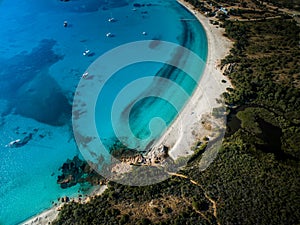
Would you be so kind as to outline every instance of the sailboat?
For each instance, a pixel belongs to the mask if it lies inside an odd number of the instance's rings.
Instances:
[[[112,17],[108,19],[108,22],[115,22],[116,21],[115,18]]]
[[[111,16],[108,20],[108,22],[116,22],[116,20],[113,16],[112,18],[112,14],[111,12]]]

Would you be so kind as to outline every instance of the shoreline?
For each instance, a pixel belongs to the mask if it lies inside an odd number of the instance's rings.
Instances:
[[[171,125],[153,146],[152,149],[157,149],[162,146],[166,146],[170,148],[169,156],[175,160],[180,157],[184,157],[192,154],[194,152],[190,149],[205,136],[214,137],[211,133],[213,129],[207,129],[212,127],[217,128],[222,125],[222,121],[218,123],[213,122],[212,114],[213,108],[222,107],[222,103],[218,103],[216,99],[220,99],[223,92],[225,92],[227,87],[231,87],[229,79],[223,75],[219,63],[229,52],[232,47],[233,43],[223,35],[225,33],[224,28],[217,27],[211,24],[208,17],[206,17],[194,8],[191,4],[181,0],[177,0],[178,4],[179,4],[193,14],[201,24],[206,33],[208,48],[208,52],[206,65],[199,83],[187,104],[184,107],[178,116]],[[221,83],[222,79],[226,81],[226,83]]]
[[[60,211],[64,204],[67,204],[63,202],[58,202],[58,203],[50,208],[45,210],[40,213],[36,215],[31,217],[23,222],[19,224],[26,225],[46,225],[50,224],[57,218]],[[101,186],[96,186],[91,192],[84,197],[71,197],[68,202],[77,202],[81,204],[85,204],[87,203],[94,197],[101,195],[108,187],[107,185],[99,185]]]
[[[178,4],[179,4],[191,12],[201,24],[206,33],[208,48],[208,52],[206,66],[200,79],[199,84],[195,89],[192,95],[180,113],[170,126],[153,146],[152,149],[157,149],[164,145],[170,147],[169,156],[175,160],[182,156],[187,156],[193,153],[191,147],[202,138],[211,134],[211,130],[206,128],[202,122],[205,117],[208,121],[214,118],[209,118],[212,113],[213,108],[219,107],[223,104],[217,103],[216,99],[220,99],[220,95],[227,90],[225,89],[231,86],[227,77],[223,76],[222,72],[219,66],[220,60],[224,58],[229,52],[232,46],[232,42],[227,38],[223,36],[224,32],[224,28],[217,28],[209,22],[209,19],[199,12],[195,10],[192,5],[182,0],[177,0]],[[58,203],[57,205],[45,210],[21,223],[24,225],[42,225],[51,224],[57,217],[61,207],[66,203]],[[76,201],[85,205],[92,197],[101,195],[107,188],[106,184],[101,186],[97,187],[89,194],[80,201],[78,198],[73,198],[69,201]],[[226,80],[226,83],[222,83],[221,80]]]

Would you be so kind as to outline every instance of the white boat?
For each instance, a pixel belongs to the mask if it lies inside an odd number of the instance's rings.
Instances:
[[[110,19],[109,17],[108,22],[116,22],[116,20],[112,15],[112,13],[110,13]]]
[[[85,78],[83,79],[88,78],[86,77],[90,74],[88,72],[84,72],[86,73],[83,73],[82,78]]]
[[[108,22],[115,22],[116,20],[116,19],[112,17],[108,19]]]
[[[83,53],[84,56],[88,55],[90,51],[91,50],[85,50]]]
[[[21,139],[16,139],[18,140],[11,141],[8,145],[7,143],[6,147],[15,147],[21,143]]]
[[[113,37],[113,34],[110,32],[106,34],[106,37]]]

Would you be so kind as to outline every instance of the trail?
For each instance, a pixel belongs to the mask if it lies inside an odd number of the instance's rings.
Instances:
[[[199,187],[203,190],[205,198],[210,202],[212,203],[213,214],[216,219],[218,225],[221,225],[219,221],[218,222],[217,213],[217,204],[215,200],[214,200],[210,197],[208,195],[205,191],[205,190],[201,184],[185,175],[176,173],[171,173],[170,171],[169,175],[174,176],[175,176],[189,180],[191,183]],[[194,210],[203,217],[210,222],[210,221],[204,214],[197,210]],[[186,199],[183,200],[187,201]]]
[[[271,17],[259,18],[254,18],[250,19],[249,17],[249,19],[235,18],[229,18],[228,20],[234,21],[247,22],[255,22],[268,20],[280,18],[283,16],[269,16]]]
[[[208,219],[206,215],[205,217],[205,214],[193,207],[193,208],[197,214],[198,213],[200,215],[206,220],[210,223],[211,223],[211,222],[209,218]],[[184,196],[183,199],[187,204],[191,204],[190,203]]]

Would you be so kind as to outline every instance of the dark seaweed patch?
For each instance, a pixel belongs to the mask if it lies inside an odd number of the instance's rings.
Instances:
[[[65,124],[71,118],[71,105],[58,84],[53,77],[48,74],[49,67],[63,58],[63,57],[54,53],[53,46],[57,43],[53,40],[43,39],[37,47],[33,48],[30,53],[23,52],[15,56],[10,59],[1,61],[0,77],[1,81],[0,86],[0,98],[7,100],[10,107],[15,113],[25,117],[31,118],[43,123],[56,126]]]

